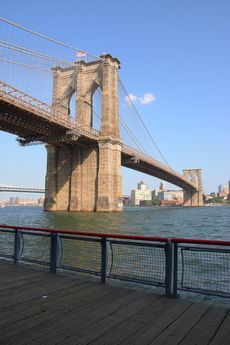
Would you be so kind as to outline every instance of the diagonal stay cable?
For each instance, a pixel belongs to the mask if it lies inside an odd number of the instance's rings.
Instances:
[[[119,118],[121,125],[130,138],[135,144],[142,153],[147,154],[147,153],[142,145],[138,139],[134,134],[130,128],[129,128],[124,119],[125,118],[122,118],[121,114],[119,114]],[[93,111],[98,118],[99,118],[99,115],[93,110]],[[101,90],[99,87],[98,89],[101,94]]]
[[[145,150],[144,149],[141,144],[140,144],[138,140],[129,128],[125,123],[124,120],[123,121],[120,117],[121,123],[121,125],[128,135],[132,141],[136,144],[138,148],[142,153],[146,154]],[[93,109],[93,112],[97,118],[98,119],[100,120],[100,117],[97,112]]]
[[[132,101],[124,85],[120,79],[119,77],[119,82],[121,86],[125,92],[129,100],[129,101],[133,108],[141,124],[155,148],[160,155],[163,160],[168,166],[172,171],[172,169],[170,165],[167,161],[166,159],[153,139],[151,135],[143,121],[140,115]]]

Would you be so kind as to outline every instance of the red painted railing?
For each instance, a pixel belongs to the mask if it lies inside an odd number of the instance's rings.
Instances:
[[[44,264],[50,267],[50,272],[56,272],[57,268],[66,269],[100,275],[103,283],[109,278],[114,278],[165,287],[166,294],[175,296],[179,290],[183,290],[230,297],[230,241],[183,238],[170,238],[154,236],[140,236],[68,230],[18,226],[2,224],[0,228],[0,234],[5,234],[0,240],[0,256],[13,259],[15,263],[26,261],[38,264]],[[4,238],[7,244],[11,241],[11,254],[4,252]],[[44,240],[39,240],[42,236]]]
[[[146,241],[165,242],[165,243],[169,242],[169,238],[160,237],[154,236],[141,236],[127,235],[123,235],[108,233],[87,232],[77,231],[62,229],[51,229],[47,228],[29,227],[19,226],[1,225],[0,223],[0,228],[5,229],[22,230],[35,231],[60,234],[66,234],[80,236],[87,236],[91,237],[108,238],[120,239],[135,240]]]
[[[25,230],[37,231],[41,232],[41,231],[50,233],[65,234],[84,236],[97,237],[102,238],[127,239],[132,240],[149,241],[166,242],[178,243],[198,244],[211,245],[230,246],[230,241],[222,240],[209,240],[203,239],[181,238],[173,238],[175,237],[170,238],[155,236],[146,236],[126,235],[109,233],[87,232],[78,231],[63,229],[53,229],[47,228],[31,227],[10,225],[0,224],[0,228],[4,229]]]

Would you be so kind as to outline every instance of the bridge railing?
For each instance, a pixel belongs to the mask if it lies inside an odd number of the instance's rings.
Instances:
[[[0,81],[0,97],[4,98],[4,100],[7,100],[17,106],[21,106],[24,109],[38,114],[44,118],[48,120],[52,120],[61,125],[69,129],[71,129],[90,137],[94,139],[99,136],[99,132],[96,130],[87,126],[78,123],[77,119],[72,117],[68,117],[59,110],[46,103],[39,100],[11,86],[7,84]]]
[[[105,283],[106,279],[110,278],[163,287],[167,295],[176,296],[180,290],[230,297],[230,242],[224,241],[212,241],[181,239],[172,239],[160,237],[133,236],[69,231],[70,230],[55,230],[40,228],[0,225],[0,257],[14,260],[15,264],[21,261],[46,266],[54,273],[58,270],[68,270],[92,274],[100,276],[101,282]]]

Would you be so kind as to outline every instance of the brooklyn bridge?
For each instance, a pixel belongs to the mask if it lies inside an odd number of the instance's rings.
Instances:
[[[56,57],[47,54],[47,50],[41,51],[39,47],[31,44],[32,39],[25,42],[23,46],[20,40],[10,41],[12,37],[19,37],[14,32],[23,32],[39,41],[46,40],[51,45],[61,45],[65,49],[74,49],[5,20],[1,19],[1,25],[5,28],[1,32],[0,48],[2,52],[0,62],[1,77],[0,84],[0,130],[16,135],[20,144],[24,146],[39,143],[46,145],[47,153],[47,166],[45,186],[45,198],[44,209],[50,211],[64,210],[69,211],[122,211],[122,185],[121,166],[136,170],[169,182],[184,189],[184,206],[203,206],[203,198],[201,169],[187,169],[181,174],[171,168],[168,164],[160,162],[142,151],[127,144],[121,135],[120,128],[122,123],[119,110],[119,75],[120,61],[115,57],[109,54],[104,54],[99,57],[95,57],[83,51],[75,50],[78,58],[71,61]],[[95,91],[100,89],[101,109],[99,128],[95,128],[94,121],[95,112],[93,99]],[[40,75],[48,74],[51,82],[42,85],[47,97],[34,91],[39,81]],[[71,103],[75,95],[74,114],[71,114]],[[84,58],[89,55],[90,62]]]

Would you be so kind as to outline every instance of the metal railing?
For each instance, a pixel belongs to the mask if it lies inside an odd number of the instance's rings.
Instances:
[[[68,270],[82,272],[100,276],[101,282],[105,283],[107,278],[111,278],[163,287],[167,295],[176,296],[180,290],[230,297],[230,242],[224,241],[212,241],[185,239],[173,239],[158,237],[132,236],[123,235],[79,232],[64,230],[56,230],[40,228],[0,225],[0,257],[13,260],[16,265],[19,261],[38,264],[49,267],[50,272],[56,273],[57,270]]]
[[[230,297],[230,241],[212,240],[201,240],[191,239],[173,238],[171,240],[173,247],[174,254],[173,257],[173,295],[177,295],[178,290],[188,291],[225,297]]]
[[[70,129],[78,131],[79,133],[88,137],[95,140],[99,137],[99,132],[95,129],[87,126],[78,122],[78,120],[72,117],[68,117],[59,110],[48,104],[23,92],[23,91],[17,89],[1,81],[0,82],[0,98],[10,103],[15,105],[17,107],[21,107],[25,110],[38,115],[45,119],[49,121],[53,121],[55,123]]]

